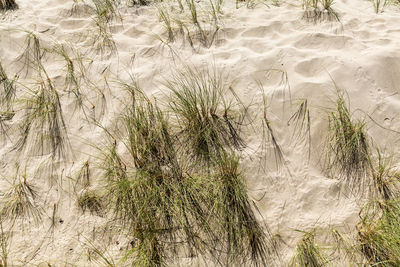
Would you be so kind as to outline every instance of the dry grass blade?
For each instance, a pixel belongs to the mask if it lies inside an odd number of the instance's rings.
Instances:
[[[307,99],[303,99],[305,100],[301,100],[298,108],[294,114],[290,118],[287,123],[288,126],[293,125],[293,133],[291,138],[295,143],[296,146],[298,142],[302,142],[307,137],[308,149],[308,160],[310,160],[311,152],[311,130],[310,111],[309,111]]]
[[[262,131],[262,139],[261,144],[259,148],[262,154],[260,160],[261,164],[260,165],[261,168],[266,169],[268,164],[267,162],[269,146],[272,146],[272,148],[274,155],[276,168],[279,169],[285,164],[285,160],[283,152],[281,147],[278,142],[277,138],[273,129],[270,121],[267,116],[268,112],[268,108],[267,99],[266,95],[265,95],[263,86],[260,83],[259,85],[263,98],[263,115],[261,123]]]

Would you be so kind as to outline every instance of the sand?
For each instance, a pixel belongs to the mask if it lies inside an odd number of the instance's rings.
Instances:
[[[365,201],[363,197],[342,192],[340,180],[329,178],[323,168],[329,111],[335,107],[335,85],[347,91],[354,117],[366,119],[368,134],[387,155],[399,155],[398,134],[392,132],[400,129],[400,49],[400,19],[398,6],[388,6],[382,13],[376,14],[370,2],[362,0],[336,0],[333,7],[340,16],[340,22],[333,21],[309,22],[304,19],[300,1],[282,1],[279,6],[257,2],[249,8],[242,2],[237,10],[234,2],[224,2],[219,19],[220,27],[210,47],[205,47],[195,39],[193,48],[180,36],[172,43],[164,46],[156,36],[166,39],[165,27],[158,17],[157,5],[127,7],[122,4],[119,10],[122,21],[117,18],[109,23],[116,49],[102,53],[92,51],[97,29],[89,9],[80,2],[72,12],[73,1],[57,0],[18,0],[19,9],[0,15],[0,60],[9,76],[19,75],[17,99],[26,96],[29,87],[34,88],[35,77],[32,72],[25,76],[17,59],[26,46],[27,30],[39,36],[42,48],[50,48],[57,44],[64,44],[71,55],[74,50],[86,67],[87,85],[85,91],[91,104],[88,116],[97,120],[102,126],[113,128],[115,119],[122,111],[125,94],[117,82],[133,76],[147,94],[158,98],[162,106],[166,106],[165,89],[161,84],[186,63],[197,67],[212,65],[230,74],[227,82],[250,108],[250,114],[260,117],[263,113],[260,83],[264,88],[268,101],[268,117],[283,152],[285,164],[276,169],[274,155],[269,148],[266,156],[258,149],[262,140],[261,128],[257,125],[245,132],[247,146],[242,153],[242,170],[245,176],[250,199],[254,201],[260,210],[260,221],[268,224],[273,235],[279,235],[284,242],[280,246],[281,260],[279,266],[287,265],[300,235],[295,229],[309,230],[315,227],[334,227],[352,234],[359,219],[358,214]],[[18,128],[25,112],[19,109],[9,125],[11,130],[9,138],[4,138],[0,153],[1,178],[0,192],[5,192],[15,176],[17,162],[21,171],[26,169],[27,178],[39,192],[38,205],[44,209],[40,223],[30,220],[20,221],[13,229],[9,257],[10,262],[18,266],[42,265],[62,266],[68,263],[80,266],[103,266],[90,259],[90,241],[116,259],[128,245],[127,241],[105,216],[82,212],[77,205],[72,183],[85,161],[89,160],[92,180],[91,188],[102,189],[99,147],[107,143],[107,134],[99,127],[88,122],[82,112],[74,110],[73,97],[64,89],[65,61],[48,51],[43,59],[44,65],[59,92],[70,144],[68,160],[57,160],[54,172],[58,176],[51,181],[51,172],[43,163],[51,159],[49,155],[39,156],[31,155],[27,152],[10,151],[19,135]],[[307,99],[311,120],[311,145],[305,140],[295,143],[292,136],[293,128],[288,122],[302,99]],[[268,162],[266,170],[260,169],[262,156]],[[197,261],[184,260],[179,264],[186,266]],[[308,160],[308,145],[312,153]],[[288,79],[282,84],[282,76]],[[163,6],[172,5],[164,1]]]

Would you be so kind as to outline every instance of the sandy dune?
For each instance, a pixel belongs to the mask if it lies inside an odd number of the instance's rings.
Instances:
[[[279,6],[256,1],[250,9],[242,2],[237,10],[234,2],[224,2],[218,19],[219,29],[209,49],[194,38],[194,47],[178,33],[174,42],[163,44],[158,38],[167,39],[165,26],[159,18],[157,6],[175,6],[171,14],[179,13],[177,4],[166,2],[139,7],[128,7],[122,3],[118,10],[122,19],[115,18],[110,22],[111,42],[115,49],[104,48],[103,54],[94,47],[105,42],[97,34],[98,30],[91,9],[80,2],[73,8],[73,1],[57,0],[18,0],[19,9],[2,14],[0,20],[0,61],[10,78],[18,74],[16,109],[15,117],[8,122],[9,136],[3,138],[0,150],[0,164],[1,168],[0,193],[5,193],[16,174],[16,162],[39,193],[38,204],[42,209],[42,221],[21,220],[14,226],[8,261],[17,266],[43,265],[60,266],[71,264],[79,266],[103,266],[91,258],[89,242],[95,244],[118,260],[129,243],[120,230],[113,226],[106,214],[93,214],[81,211],[77,205],[74,190],[74,179],[86,161],[90,161],[91,188],[103,191],[101,164],[99,148],[108,143],[107,135],[104,130],[89,122],[95,120],[108,129],[118,129],[114,119],[123,111],[126,95],[117,81],[135,77],[143,90],[150,96],[155,97],[162,108],[167,108],[166,88],[161,84],[186,64],[199,67],[212,65],[228,74],[229,78],[225,81],[249,107],[249,114],[259,119],[263,116],[263,98],[260,86],[264,88],[268,103],[268,118],[283,152],[284,162],[278,169],[275,165],[276,159],[270,146],[264,152],[259,149],[262,140],[261,125],[257,122],[243,132],[247,145],[242,152],[242,170],[246,178],[249,198],[257,204],[261,214],[257,219],[269,225],[272,234],[281,238],[279,266],[286,266],[291,258],[300,234],[294,229],[309,230],[314,227],[334,227],[351,234],[359,220],[358,214],[365,201],[362,197],[343,191],[339,180],[328,177],[324,169],[324,159],[328,122],[328,112],[335,108],[336,86],[347,91],[354,117],[366,119],[368,133],[376,144],[389,155],[399,155],[398,141],[400,126],[400,19],[398,6],[387,6],[383,13],[375,14],[371,2],[362,0],[336,0],[333,6],[340,16],[340,22],[333,21],[309,22],[302,19],[303,13],[300,1],[282,1]],[[49,49],[42,58],[43,64],[59,93],[70,145],[66,149],[69,156],[64,159],[54,159],[48,154],[37,156],[26,149],[21,152],[11,150],[20,134],[18,130],[24,113],[17,99],[26,97],[37,81],[34,70],[24,71],[22,62],[17,60],[25,48],[28,32],[34,33],[39,39],[42,48]],[[57,44],[63,44],[72,58],[84,66],[86,79],[81,81],[87,98],[86,115],[77,109],[73,97],[65,88],[65,60],[49,50]],[[294,125],[288,122],[303,99],[307,99],[311,125],[311,145],[306,139],[296,142],[293,138]],[[205,17],[208,4],[199,2],[201,16]],[[182,259],[181,266],[196,264],[196,260]],[[54,169],[49,169],[46,164],[52,160]],[[33,134],[29,142],[38,137]]]

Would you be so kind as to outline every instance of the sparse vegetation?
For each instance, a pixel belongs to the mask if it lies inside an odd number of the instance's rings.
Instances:
[[[96,26],[96,31],[95,35],[92,30],[87,34],[92,37],[92,42],[91,46],[93,46],[95,52],[101,54],[101,56],[110,56],[116,52],[116,45],[111,32],[110,24],[112,20],[117,18],[122,19],[118,11],[118,5],[119,1],[113,0],[92,0],[94,7],[92,8],[94,15],[92,18]]]
[[[149,1],[145,0],[129,0],[129,3],[132,5],[137,5],[144,6],[149,4]]]
[[[90,170],[89,161],[85,161],[82,165],[76,176],[74,186],[74,191],[76,192],[80,189],[87,189],[90,185]]]
[[[84,97],[81,92],[81,84],[80,79],[81,79],[80,75],[77,71],[73,60],[69,55],[64,45],[56,45],[52,50],[52,51],[60,56],[64,59],[65,63],[65,74],[66,72],[64,86],[66,91],[71,93],[75,96],[76,100],[77,106],[83,110],[84,106]]]
[[[185,1],[186,5],[183,5],[181,1],[178,1],[180,13],[176,13],[176,9],[171,9],[170,6],[163,5],[158,7],[159,18],[163,22],[167,35],[167,39],[164,41],[162,37],[156,37],[164,43],[167,44],[176,40],[178,36],[181,36],[187,40],[192,48],[196,50],[196,41],[200,42],[202,46],[207,48],[211,47],[217,36],[217,34],[220,28],[219,23],[222,2],[218,0],[216,2],[210,1],[208,6],[201,8],[203,12],[199,12],[200,6],[196,1],[189,0]]]
[[[174,266],[178,265],[247,266],[400,266],[400,172],[394,157],[387,157],[372,140],[381,133],[372,128],[368,136],[366,121],[351,109],[346,91],[338,89],[335,107],[329,110],[326,149],[318,155],[325,165],[321,171],[315,162],[310,162],[312,148],[317,147],[323,122],[313,110],[322,97],[310,97],[310,91],[322,83],[319,74],[324,68],[340,75],[350,69],[338,70],[333,64],[346,64],[339,51],[360,36],[363,45],[372,49],[374,40],[364,28],[370,26],[384,31],[377,45],[390,49],[392,19],[377,21],[346,17],[346,26],[353,29],[363,20],[367,25],[339,39],[340,23],[324,23],[317,28],[297,23],[292,3],[283,2],[277,17],[266,10],[235,10],[233,6],[253,8],[260,2],[269,8],[281,4],[279,0],[237,0],[229,3],[222,0],[182,0],[172,1],[134,0],[69,0],[69,4],[28,12],[27,8],[42,8],[46,3],[24,5],[21,11],[5,12],[19,7],[14,0],[0,0],[1,30],[0,97],[0,137],[5,139],[0,156],[0,167],[5,177],[16,168],[16,174],[12,181],[0,177],[0,267],[10,266],[12,261],[21,265],[69,265],[65,258],[38,263],[50,253],[67,255],[79,265],[124,266]],[[301,0],[304,19],[309,22],[341,22],[333,0]],[[278,253],[292,247],[293,236],[284,232],[297,223],[306,226],[314,216],[319,216],[317,224],[328,221],[346,232],[324,227],[302,231],[290,262],[280,258]],[[373,69],[351,68],[357,72],[354,78],[361,83],[373,81],[369,93],[375,99],[395,99],[385,91],[390,83],[378,84],[387,74],[379,72],[378,79],[367,76],[380,67],[375,64]],[[372,113],[381,129],[391,129],[399,125],[394,116],[383,114],[392,111],[385,101],[379,101]],[[339,180],[351,190],[350,198],[334,200],[343,196],[335,181],[325,180],[326,176]],[[287,68],[298,81],[294,93],[298,100],[293,106]],[[393,0],[369,0],[378,14]],[[308,54],[319,48],[336,50],[325,59]],[[370,198],[360,213],[360,221],[355,228],[354,211],[365,200],[364,195]],[[174,66],[157,43],[151,43],[153,36],[170,49]],[[212,58],[232,72],[233,79],[215,66],[206,65]],[[146,89],[142,90],[137,82],[122,82],[128,75],[141,78]],[[181,71],[170,70],[193,56],[193,65],[184,65]],[[296,210],[309,213],[306,217],[289,222]],[[23,173],[11,164],[22,160],[28,168]],[[339,217],[333,217],[336,210],[323,210],[327,202],[340,211]],[[268,227],[265,213],[272,214],[273,232]],[[30,223],[41,221],[43,226],[31,228]],[[286,39],[289,32],[296,32],[296,38]],[[344,85],[353,77],[352,73],[345,77]],[[247,171],[242,162],[255,168]],[[69,216],[69,211],[78,211],[78,215]],[[24,30],[14,30],[13,22]],[[251,14],[261,21],[250,21]],[[82,28],[82,34],[77,36],[77,28]],[[340,225],[340,218],[350,225]],[[271,36],[271,44],[263,43]],[[266,173],[256,173],[261,167]],[[337,6],[343,8],[346,0]],[[161,76],[166,79],[158,85]],[[277,219],[281,207],[281,218]]]
[[[118,5],[118,1],[116,0],[91,0],[94,5],[94,10],[97,17],[97,20],[104,20],[105,24],[109,22],[116,17],[119,16],[117,7]]]

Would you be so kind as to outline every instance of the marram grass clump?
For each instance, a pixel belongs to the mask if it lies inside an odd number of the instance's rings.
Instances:
[[[131,88],[132,101],[121,119],[127,138],[124,144],[129,152],[129,157],[123,159],[117,152],[115,145],[111,145],[106,156],[104,165],[108,182],[109,196],[114,207],[115,217],[125,225],[129,235],[136,240],[131,252],[134,256],[133,260],[134,266],[160,266],[165,264],[174,253],[179,239],[190,254],[199,249],[201,242],[197,232],[206,226],[200,223],[192,224],[194,219],[199,217],[202,222],[207,216],[203,212],[202,202],[197,199],[196,189],[189,178],[183,176],[183,172],[179,165],[166,118],[159,108],[155,105],[137,88]]]
[[[12,110],[14,102],[16,95],[16,83],[17,77],[12,78],[14,79],[9,78],[6,72],[1,63],[0,64],[0,108],[1,108],[0,112],[12,112]]]
[[[36,222],[40,220],[42,212],[40,208],[37,204],[38,196],[38,192],[36,188],[28,182],[25,174],[23,175],[17,175],[13,184],[7,192],[2,197],[0,201],[1,205],[0,214],[2,223],[3,221],[7,221],[13,223],[18,219],[25,219],[29,220],[31,219]]]
[[[7,131],[10,127],[6,123],[14,117],[15,113],[14,108],[14,104],[16,96],[16,82],[17,78],[16,75],[13,79],[9,78],[6,72],[1,63],[0,64],[0,134],[3,136],[7,136]]]
[[[84,212],[87,210],[92,214],[97,214],[101,212],[102,207],[102,203],[101,196],[97,193],[94,191],[86,190],[83,192],[78,196],[77,203],[80,209]]]
[[[252,205],[247,195],[247,192],[243,176],[239,169],[239,157],[232,153],[225,153],[216,159],[216,168],[209,181],[212,192],[211,207],[215,207],[214,214],[212,214],[212,225],[220,232],[218,234],[223,242],[223,246],[226,250],[227,258],[233,264],[238,262],[245,265],[252,264],[266,266],[272,264],[275,251],[270,239],[269,232],[258,222],[254,213]]]
[[[349,105],[345,102],[345,96],[343,91],[338,90],[336,104],[336,109],[329,113],[329,125],[328,140],[327,144],[328,148],[327,167],[329,174],[333,177],[337,177],[345,182],[348,187],[354,192],[362,192],[369,186],[370,164],[370,150],[368,136],[366,132],[366,123],[360,119],[354,119],[350,111]]]
[[[399,196],[400,196],[400,173],[394,166],[392,157],[385,157],[377,148],[377,154],[375,158],[371,159],[371,170],[372,184],[371,189],[374,197],[378,199],[385,200],[392,200]]]
[[[43,67],[42,72],[46,78],[40,77],[38,81],[37,88],[29,91],[29,96],[19,100],[25,112],[22,122],[20,125],[21,134],[19,139],[15,145],[14,149],[21,150],[27,149],[28,153],[32,155],[44,155],[49,154],[55,157],[59,158],[67,156],[69,146],[66,125],[64,119],[59,95],[52,81],[48,76]]]
[[[317,22],[326,21],[340,21],[340,19],[339,15],[332,7],[333,3],[334,5],[334,0],[302,0],[302,6],[305,11],[304,11],[303,15],[303,19],[308,20],[306,21],[317,23]]]
[[[225,150],[234,149],[239,150],[244,147],[244,142],[241,136],[241,128],[243,124],[244,113],[234,109],[238,106],[238,102],[234,99],[229,99],[229,92],[226,75],[214,68],[207,68],[202,70],[189,67],[183,71],[174,74],[171,80],[165,83],[170,92],[169,99],[169,105],[178,125],[179,131],[179,137],[184,146],[194,158],[202,160],[209,161],[211,157],[218,156]]]
[[[127,106],[125,112],[119,121],[121,142],[114,141],[105,151],[103,164],[108,192],[107,196],[114,211],[114,219],[124,226],[127,235],[135,241],[126,258],[135,266],[160,266],[172,263],[179,257],[207,256],[217,263],[226,262],[230,264],[271,265],[274,252],[263,226],[259,224],[253,211],[253,207],[247,195],[246,188],[239,167],[239,158],[230,152],[221,149],[219,153],[210,157],[210,168],[195,168],[190,164],[185,164],[185,157],[178,156],[179,141],[169,125],[168,118],[137,86],[128,87],[132,100]],[[123,146],[127,153],[120,153]]]
[[[383,199],[376,202],[369,203],[364,207],[360,213],[361,221],[358,226],[360,249],[366,260],[366,265],[371,266],[383,266],[392,267],[400,265],[400,201],[398,197],[396,199],[384,201]]]
[[[315,239],[315,234],[316,236],[315,230],[308,232],[304,232],[304,233],[301,239],[297,244],[295,252],[289,265],[295,267],[319,267],[326,266],[329,261],[327,257],[322,250],[320,246],[316,244]]]
[[[0,10],[13,10],[18,8],[18,6],[16,2],[14,1],[16,0],[0,0]]]

